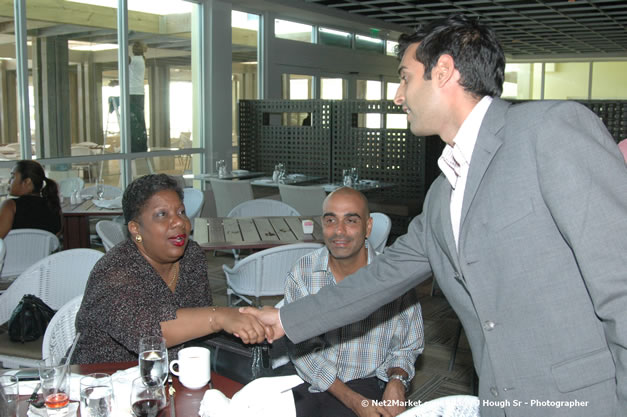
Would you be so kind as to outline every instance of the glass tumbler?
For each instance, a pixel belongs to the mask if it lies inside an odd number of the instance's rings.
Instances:
[[[2,375],[0,378],[0,409],[6,410],[7,416],[10,417],[15,417],[17,412],[17,405],[19,392],[18,391],[18,378],[13,375]]]
[[[113,402],[114,398],[112,380],[108,374],[100,373],[94,373],[84,376],[80,381],[80,409],[81,417],[111,417],[113,410]]]

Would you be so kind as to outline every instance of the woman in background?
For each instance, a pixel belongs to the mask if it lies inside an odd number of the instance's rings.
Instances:
[[[212,307],[212,296],[208,278],[206,255],[196,242],[189,239],[191,224],[185,213],[182,190],[175,179],[164,174],[153,174],[136,179],[125,190],[122,203],[125,220],[128,224],[129,238],[113,247],[95,265],[88,280],[83,300],[76,319],[76,330],[82,333],[71,362],[78,363],[119,362],[137,360],[140,337],[156,335],[165,337],[170,359],[174,358],[184,342],[223,330],[239,337],[246,343],[260,343],[265,337],[264,329],[253,317],[239,313],[238,308]]]
[[[45,230],[58,235],[61,230],[61,211],[58,186],[55,181],[45,176],[44,170],[40,164],[31,160],[20,160],[12,170],[9,185],[9,194],[18,198],[5,200],[0,209],[0,238],[5,238],[11,229],[31,228]]]
[[[145,59],[144,54],[147,49],[146,45],[139,41],[135,41],[132,45],[132,56],[130,57],[129,70],[130,115],[131,141],[131,152],[143,152],[147,151],[147,136],[144,109],[145,105],[144,94]]]

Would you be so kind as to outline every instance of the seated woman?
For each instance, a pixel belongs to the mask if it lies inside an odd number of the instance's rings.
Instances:
[[[174,179],[164,174],[151,174],[133,181],[124,192],[122,202],[124,217],[128,224],[129,238],[112,248],[95,265],[88,280],[83,300],[76,319],[76,329],[82,333],[71,362],[82,363],[133,361],[138,359],[139,340],[142,336],[159,335],[165,338],[170,358],[174,358],[184,342],[222,330],[240,337],[246,343],[260,343],[264,338],[264,328],[251,316],[240,314],[236,308],[212,307],[212,297],[208,279],[206,255],[196,242],[189,239],[191,224],[185,213],[182,190]]]
[[[27,228],[42,229],[58,235],[61,230],[61,210],[57,184],[54,180],[47,178],[41,164],[31,160],[20,160],[11,172],[11,177],[9,183],[9,194],[18,198],[5,200],[0,209],[0,238],[5,238],[11,229]]]

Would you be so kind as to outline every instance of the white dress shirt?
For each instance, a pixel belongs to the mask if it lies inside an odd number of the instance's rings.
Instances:
[[[453,189],[451,195],[450,210],[452,227],[456,245],[458,247],[462,206],[467,177],[472,155],[483,119],[493,98],[485,95],[475,106],[471,112],[464,121],[453,140],[454,146],[446,145],[438,161],[438,165],[450,183]]]

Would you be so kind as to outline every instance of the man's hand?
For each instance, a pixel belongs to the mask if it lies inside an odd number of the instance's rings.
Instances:
[[[281,324],[279,317],[279,310],[275,308],[266,306],[261,309],[250,307],[242,307],[239,309],[240,313],[253,315],[264,326],[266,338],[270,343],[284,336],[285,332]]]
[[[382,400],[386,401],[390,405],[385,408],[390,414],[392,416],[396,416],[404,411],[407,407],[393,404],[403,404],[406,399],[405,392],[405,388],[401,382],[401,381],[394,379],[390,379],[385,388],[383,395]]]

